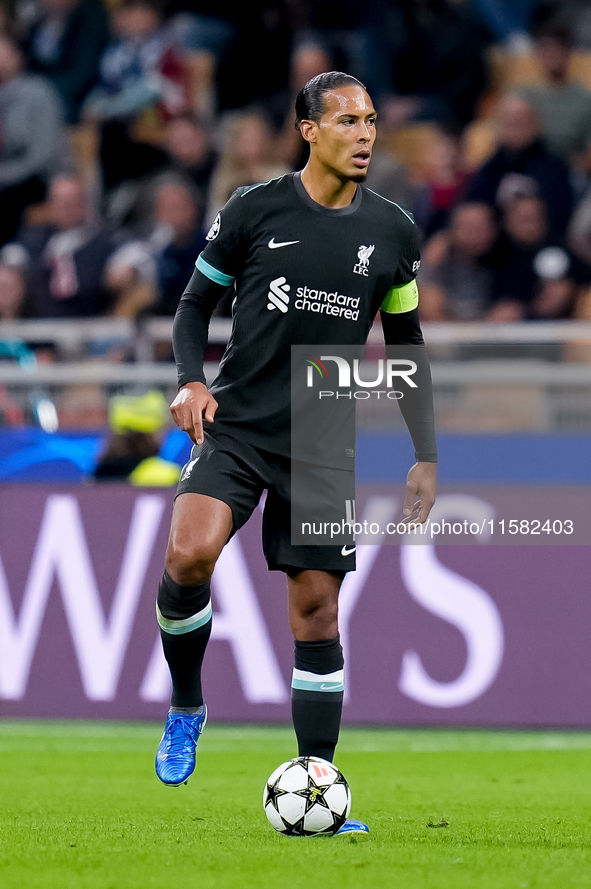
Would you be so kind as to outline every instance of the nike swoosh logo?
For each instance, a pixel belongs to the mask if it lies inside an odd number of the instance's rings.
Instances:
[[[320,689],[321,690],[340,690],[341,686],[341,683],[337,682],[333,683],[325,683],[321,684]]]
[[[351,554],[356,551],[356,546],[349,547],[345,546],[343,546],[341,550],[341,554],[343,557],[347,556]]]
[[[274,249],[295,244],[299,243],[298,239],[294,241],[280,242],[275,242],[273,237],[268,244],[269,249]]]

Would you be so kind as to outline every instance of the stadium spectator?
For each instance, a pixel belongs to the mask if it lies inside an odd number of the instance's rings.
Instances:
[[[297,4],[299,14],[295,23],[297,40],[300,45],[315,45],[333,59],[334,65],[325,66],[319,71],[311,71],[307,79],[334,67],[352,74],[364,83],[377,103],[389,89],[389,73],[387,47],[381,26],[383,20],[382,3],[371,0],[361,3],[350,0],[313,0]],[[298,92],[308,80],[304,79],[300,84]]]
[[[533,19],[535,8],[538,4],[537,0],[471,0],[472,5],[498,41],[505,44],[506,49],[515,54],[521,55],[530,51],[532,42],[529,33]]]
[[[493,251],[498,234],[493,211],[487,204],[466,203],[458,205],[452,212],[450,228],[437,233],[426,245],[423,252],[423,261],[419,276],[421,318],[425,320],[474,320],[483,318],[494,295],[494,275],[492,263]]]
[[[160,457],[160,433],[170,421],[170,417],[167,400],[159,390],[151,390],[143,396],[116,396],[110,399],[109,410],[110,435],[93,471],[93,479],[98,482],[120,482],[127,481],[136,486],[173,486],[178,480],[181,469],[179,465]]]
[[[389,200],[407,209],[413,209],[414,198],[413,193],[413,188],[410,182],[407,169],[390,153],[377,147],[372,150],[371,164],[366,179],[367,186]]]
[[[428,170],[425,181],[417,185],[414,190],[413,211],[417,222],[427,237],[448,225],[451,212],[463,195],[469,178],[462,167],[462,149],[460,139],[453,133],[441,131],[439,137],[430,147],[427,160]]]
[[[211,3],[197,0],[172,0],[166,6],[166,11],[170,18],[169,28],[171,32],[189,56],[192,74],[193,102],[193,110],[206,117],[213,117],[217,106],[216,83],[216,74],[220,63],[230,51],[240,34],[240,12],[237,4],[230,2],[217,2],[214,9]]]
[[[558,23],[569,29],[576,38],[576,44],[579,49],[591,49],[591,7],[588,0],[537,0],[532,21],[532,29],[534,30],[549,23]]]
[[[568,243],[575,254],[586,263],[591,266],[591,190],[589,190],[577,206],[571,219],[568,230]]]
[[[293,104],[298,93],[307,82],[322,72],[329,71],[333,68],[332,58],[325,48],[316,42],[304,41],[293,50],[290,63],[289,88],[291,99],[284,104],[287,111],[280,137],[280,146],[279,153],[284,162],[293,170],[303,169],[309,157],[309,148],[299,132],[294,126]]]
[[[399,4],[389,4],[386,20],[385,37],[390,45],[388,54],[391,67],[391,90],[398,97],[381,103],[386,121],[402,123],[406,120],[433,120],[449,125],[464,125],[473,119],[477,102],[486,85],[484,53],[486,43],[484,30],[463,4],[452,4],[443,0],[400,0]]]
[[[148,309],[151,314],[173,316],[180,298],[193,271],[196,258],[206,243],[202,230],[203,203],[200,195],[190,179],[173,171],[161,174],[145,184],[137,200],[138,209],[142,207],[149,220],[149,228],[143,237],[128,242],[120,248],[110,262],[107,272],[107,281],[110,289],[122,295],[133,292],[133,288],[147,288],[152,296],[136,309]],[[170,357],[167,349],[165,357]]]
[[[255,113],[241,113],[234,116],[226,133],[225,147],[220,158],[212,179],[207,220],[209,224],[237,187],[262,182],[282,175],[289,171],[287,166],[276,160],[276,142],[271,129],[264,117]]]
[[[519,197],[509,204],[504,214],[503,231],[499,252],[495,286],[495,300],[489,316],[490,320],[509,321],[527,318],[563,318],[571,314],[575,304],[579,286],[591,279],[591,270],[573,256],[561,240],[553,237],[549,230],[546,206],[538,197]]]
[[[155,0],[125,0],[122,4],[114,10],[112,19],[116,42],[104,51],[100,64],[100,82],[88,97],[84,106],[87,116],[101,120],[131,116],[159,102],[170,116],[184,110],[184,94],[179,81],[181,77],[180,60],[166,30],[161,25],[161,18]]]
[[[42,78],[23,72],[24,61],[21,51],[14,42],[4,36],[0,38],[0,246],[13,237],[21,221],[23,212],[28,205],[43,200],[48,179],[68,166],[69,154],[63,123],[63,110],[61,102],[53,86]]]
[[[109,38],[108,20],[104,5],[98,0],[42,0],[39,18],[32,27],[25,45],[29,70],[44,75],[50,79],[60,94],[64,103],[68,123],[77,123],[80,109],[86,96],[97,81],[100,58],[107,45]]]
[[[212,142],[212,128],[204,126],[194,116],[187,113],[168,121],[164,130],[160,168],[151,176],[125,180],[109,194],[105,210],[105,218],[109,227],[124,231],[135,240],[145,240],[150,237],[153,226],[153,181],[168,172],[176,173],[184,182],[188,180],[195,186],[200,205],[205,207],[216,157]]]
[[[475,173],[467,188],[466,197],[468,201],[484,202],[497,207],[506,204],[515,194],[537,193],[547,206],[549,221],[552,231],[559,235],[564,233],[571,213],[573,198],[568,169],[564,161],[549,152],[541,138],[538,116],[527,100],[519,95],[510,93],[500,101],[497,113],[497,138],[498,148],[491,158]]]
[[[22,251],[18,246],[6,245],[0,252],[0,321],[17,321],[27,317],[27,283],[25,270],[22,265]],[[0,337],[0,353],[4,352],[4,356],[15,358],[26,365],[32,366],[35,361],[45,363],[53,362],[56,357],[56,351],[55,344],[51,342],[25,342],[12,338],[3,341]]]
[[[88,206],[82,181],[76,176],[64,175],[54,179],[50,185],[48,199],[49,220],[47,224],[27,226],[21,232],[16,243],[4,247],[4,256],[9,250],[13,261],[18,253],[22,269],[26,270],[28,296],[27,301],[27,314],[39,318],[58,318],[94,316],[104,314],[110,307],[111,297],[105,285],[105,267],[117,245],[111,234],[96,228],[88,220]]]
[[[27,285],[25,271],[19,263],[20,257],[7,246],[0,253],[0,322],[14,322],[26,317],[26,301]],[[32,368],[36,362],[51,363],[56,359],[55,343],[27,342],[12,336],[6,339],[0,338],[0,355],[1,359],[16,360],[22,366]],[[0,387],[0,415],[15,406],[3,387]],[[25,421],[21,410],[21,419],[13,421],[18,425],[22,425]]]
[[[8,264],[4,262],[0,262],[0,321],[14,321],[23,317],[23,312],[26,290],[26,284],[25,277],[22,270],[17,266]]]
[[[156,186],[155,223],[160,229],[165,231],[167,240],[156,256],[156,268],[158,297],[152,311],[160,315],[174,316],[180,298],[193,272],[196,259],[206,243],[201,227],[202,207],[199,202],[199,195],[189,182],[170,176],[163,176],[160,184]]]
[[[570,164],[585,167],[589,167],[589,158],[585,158],[591,143],[591,92],[582,85],[570,81],[570,68],[573,44],[570,32],[560,25],[553,25],[539,31],[535,41],[535,50],[543,72],[544,82],[533,84],[524,88],[524,95],[537,113],[541,124],[541,133],[550,151],[561,157]]]
[[[13,10],[8,8],[8,4],[2,3],[0,6],[0,36],[5,36],[10,39],[15,36]]]
[[[291,38],[288,20],[290,12],[294,11],[297,17],[300,10],[290,10],[285,0],[251,0],[247,3],[238,3],[231,0],[219,0],[215,4],[202,0],[168,0],[165,7],[171,32],[178,38],[187,54],[192,74],[194,97],[193,110],[204,116],[248,106],[252,104],[265,105],[266,112],[274,119],[276,109],[280,108],[280,120],[275,123],[280,126],[284,111],[285,92],[287,88]],[[302,7],[298,1],[294,6]]]
[[[165,146],[172,167],[189,178],[200,193],[204,203],[207,195],[215,163],[215,155],[211,138],[211,128],[203,126],[193,115],[185,114],[169,121],[166,127]]]
[[[111,188],[126,179],[134,179],[151,173],[165,165],[166,159],[164,152],[154,146],[136,141],[131,130],[142,112],[155,109],[165,117],[170,117],[185,111],[186,103],[183,67],[177,50],[162,23],[156,0],[126,0],[112,12],[112,26],[117,40],[103,53],[100,65],[100,82],[89,94],[83,106],[84,119],[101,124],[101,160],[106,188]]]
[[[236,38],[229,49],[221,56],[216,75],[217,103],[218,113],[256,105],[264,108],[276,127],[280,127],[285,113],[286,92],[288,87],[291,34],[288,24],[288,3],[284,0],[250,0],[247,4],[225,1],[216,5],[216,16],[223,12],[237,25]],[[211,6],[202,0],[196,0],[201,9],[207,8],[211,15]],[[186,5],[193,4],[194,0],[185,0]],[[276,120],[277,108],[281,116]]]

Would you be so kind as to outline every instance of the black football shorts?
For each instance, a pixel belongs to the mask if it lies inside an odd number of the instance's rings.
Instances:
[[[263,510],[263,550],[270,570],[309,569],[346,572],[355,570],[355,547],[353,534],[348,532],[335,544],[292,544],[292,523],[310,515],[310,501],[313,500],[314,515],[322,514],[341,520],[345,513],[344,493],[349,504],[355,504],[355,473],[349,470],[329,469],[311,464],[297,463],[297,484],[292,485],[292,462],[289,458],[269,453],[235,441],[227,436],[213,436],[206,432],[203,444],[194,446],[189,461],[182,470],[176,496],[186,493],[199,493],[225,502],[231,507],[234,522],[233,533],[244,525],[258,505],[263,493],[267,492]]]

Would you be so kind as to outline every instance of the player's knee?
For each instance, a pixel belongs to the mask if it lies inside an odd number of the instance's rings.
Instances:
[[[171,543],[167,550],[165,564],[167,572],[178,584],[185,585],[203,584],[211,578],[219,553],[218,548],[211,545],[187,546],[177,543]]]
[[[296,607],[298,624],[305,627],[305,636],[309,639],[332,639],[338,634],[338,603],[333,597],[325,596],[319,596],[303,603]]]

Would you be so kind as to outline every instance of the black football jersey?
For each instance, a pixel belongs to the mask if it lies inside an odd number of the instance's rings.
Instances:
[[[212,432],[231,432],[257,448],[290,456],[290,358],[292,345],[364,345],[379,307],[388,312],[407,312],[417,307],[418,293],[413,283],[419,266],[418,232],[411,216],[404,209],[359,184],[353,202],[343,209],[329,209],[312,201],[297,174],[289,174],[262,184],[238,189],[214,221],[196,269],[215,283],[235,287],[232,334],[211,390],[219,404]]]

